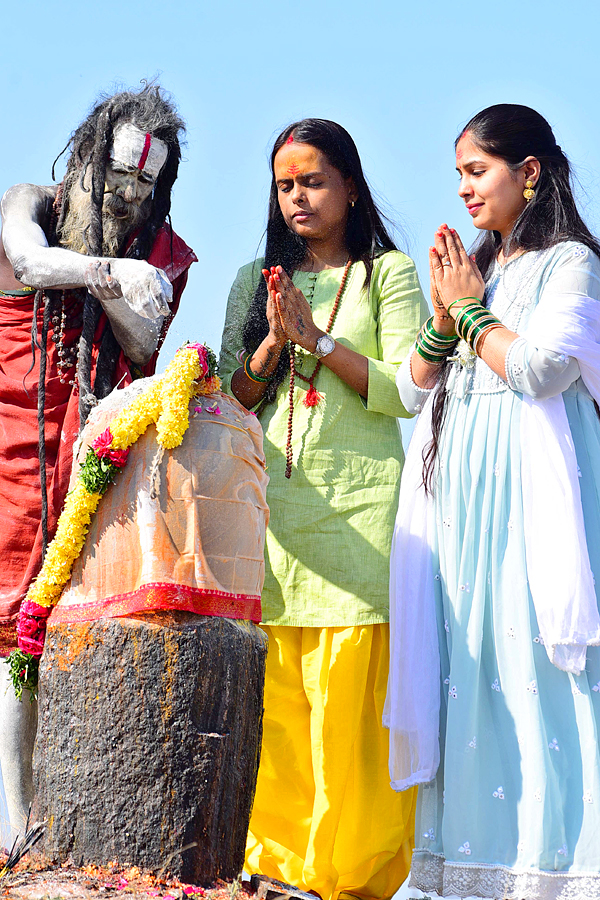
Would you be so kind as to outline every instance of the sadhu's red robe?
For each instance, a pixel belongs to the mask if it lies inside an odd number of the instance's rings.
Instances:
[[[39,375],[40,354],[37,350],[32,371],[31,329],[33,314],[33,296],[24,298],[0,295],[0,657],[8,654],[16,645],[15,623],[20,604],[31,581],[41,567],[41,492],[38,456],[37,395]],[[72,449],[79,430],[79,387],[69,384],[75,370],[69,370],[67,382],[61,382],[58,351],[50,329],[47,346],[45,413],[46,469],[48,497],[48,530],[50,540],[54,533],[68,487],[72,458]],[[174,233],[165,225],[158,233],[148,263],[164,270],[173,286],[172,314],[176,312],[186,283],[189,266],[197,259],[192,250]],[[132,379],[127,359],[122,352],[116,367],[113,384],[129,384]],[[97,328],[94,343],[92,382],[99,343],[107,322],[103,313]],[[74,343],[81,331],[81,322],[65,332],[63,340],[66,347]],[[143,369],[144,376],[154,374],[157,357],[156,353]],[[66,301],[76,305],[82,302],[74,292]],[[38,331],[41,335],[43,315],[40,311]]]

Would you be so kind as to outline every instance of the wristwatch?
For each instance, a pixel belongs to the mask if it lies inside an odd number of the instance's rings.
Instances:
[[[317,341],[315,350],[313,355],[319,359],[329,355],[335,349],[336,343],[334,339],[328,334],[323,334]]]

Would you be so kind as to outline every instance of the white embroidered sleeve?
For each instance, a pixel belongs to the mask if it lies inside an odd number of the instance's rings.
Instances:
[[[537,400],[547,399],[561,393],[581,376],[577,360],[563,353],[538,349],[524,338],[518,337],[510,346],[507,352],[505,367],[507,383],[513,391],[522,392]]]
[[[396,378],[396,383],[400,397],[405,408],[408,412],[414,415],[420,412],[427,398],[433,389],[422,388],[416,385],[412,377],[411,366],[411,359],[415,348],[413,344],[408,355],[397,371]]]

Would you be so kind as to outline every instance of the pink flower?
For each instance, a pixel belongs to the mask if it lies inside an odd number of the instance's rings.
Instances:
[[[100,459],[107,455],[107,451],[109,451],[113,441],[113,437],[109,426],[102,434],[98,435],[92,443],[92,447]]]
[[[206,409],[207,412],[212,414],[219,415],[221,414],[221,410],[216,402],[211,406],[207,406]]]
[[[198,353],[202,376],[206,375],[209,369],[208,362],[208,354],[207,350],[205,346],[199,343],[191,343],[187,345],[188,348],[195,349]]]

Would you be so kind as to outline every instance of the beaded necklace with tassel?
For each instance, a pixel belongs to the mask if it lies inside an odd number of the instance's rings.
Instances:
[[[322,365],[322,359],[318,360],[311,375],[307,377],[295,369],[295,359],[296,345],[292,342],[289,349],[290,359],[289,407],[286,450],[286,464],[285,477],[289,479],[291,475],[293,458],[292,437],[295,380],[296,376],[309,385],[306,395],[302,402],[305,407],[309,408],[318,405],[323,398],[322,394],[317,391],[314,385],[315,379]],[[331,333],[347,282],[353,260],[349,259],[346,264],[326,329],[327,334]]]

